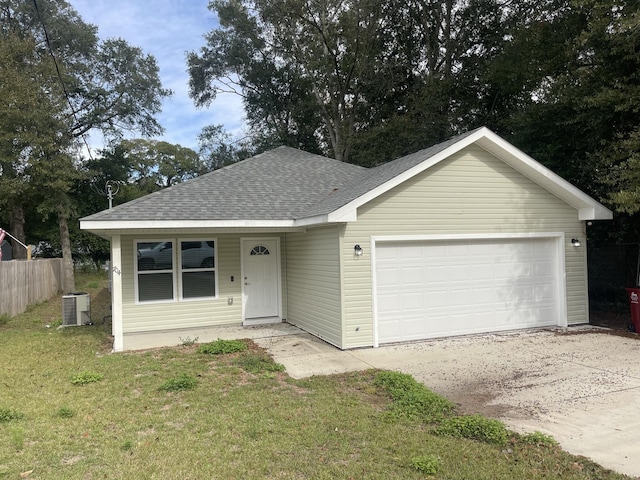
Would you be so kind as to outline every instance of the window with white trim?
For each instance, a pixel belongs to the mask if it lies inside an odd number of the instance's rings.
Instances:
[[[216,276],[217,264],[215,246],[215,240],[176,240],[172,239],[153,242],[138,241],[134,242],[137,257],[136,268],[136,299],[139,303],[168,301],[181,300],[186,300],[208,298],[215,298],[217,294]],[[179,245],[179,256],[174,253],[174,245]]]

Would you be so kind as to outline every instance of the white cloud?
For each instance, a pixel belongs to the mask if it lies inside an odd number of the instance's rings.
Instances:
[[[71,5],[76,9],[85,22],[96,25],[101,39],[118,37],[154,56],[158,63],[162,85],[172,90],[174,95],[163,102],[163,111],[157,118],[165,130],[162,140],[197,149],[197,135],[205,125],[223,124],[229,132],[241,132],[245,126],[241,98],[231,94],[220,95],[208,109],[197,110],[188,95],[188,77],[185,53],[199,50],[205,43],[203,36],[217,25],[217,19],[207,8],[209,0],[70,0]],[[92,146],[99,148],[93,141],[101,141],[98,135],[92,135]]]

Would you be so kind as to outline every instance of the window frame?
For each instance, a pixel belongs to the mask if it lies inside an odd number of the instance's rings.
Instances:
[[[177,288],[175,270],[176,270],[175,259],[175,253],[176,239],[166,238],[162,239],[133,239],[134,275],[134,296],[135,304],[149,304],[172,303],[177,300]],[[154,243],[159,244],[168,242],[172,244],[172,269],[152,270],[139,270],[138,251],[138,243]],[[171,299],[147,300],[140,300],[139,275],[168,274],[166,273],[171,273],[172,281],[172,292],[173,294]]]
[[[215,300],[219,298],[218,267],[217,244],[217,238],[195,238],[187,237],[185,238],[178,238],[176,243],[180,246],[179,253],[177,256],[177,265],[178,301],[184,302],[188,302],[208,300]],[[209,267],[191,268],[183,269],[182,262],[182,243],[185,242],[213,242],[213,267]],[[183,272],[206,272],[208,271],[213,271],[214,275],[214,292],[213,296],[199,297],[184,297]]]
[[[134,301],[136,305],[162,304],[182,302],[191,302],[217,300],[219,297],[218,252],[217,247],[218,241],[216,237],[199,238],[185,237],[174,238],[152,239],[133,239],[134,284]],[[143,243],[167,243],[168,241],[172,246],[172,269],[141,271],[138,267],[138,244]],[[139,275],[143,275],[162,274],[172,273],[172,282],[173,296],[171,299],[149,300],[140,300],[139,279]],[[182,243],[185,242],[213,242],[213,267],[189,268],[183,269],[182,264]],[[212,296],[195,297],[184,297],[183,273],[196,272],[207,272],[212,270],[214,277],[214,293]]]

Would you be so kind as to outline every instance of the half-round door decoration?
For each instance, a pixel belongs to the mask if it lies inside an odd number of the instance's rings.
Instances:
[[[256,246],[251,250],[250,255],[270,255],[270,252],[267,247],[266,247],[262,245],[257,245],[259,246]]]

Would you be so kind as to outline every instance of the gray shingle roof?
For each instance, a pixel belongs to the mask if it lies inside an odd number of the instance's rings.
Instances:
[[[212,220],[291,220],[329,213],[345,205],[409,169],[430,158],[473,132],[467,132],[437,145],[371,169],[345,163],[289,147],[280,147],[188,181],[84,218],[85,221]]]
[[[279,147],[272,150],[182,183],[87,217],[83,220],[285,220],[303,217],[305,211],[366,172],[365,168],[342,162],[288,147]]]

